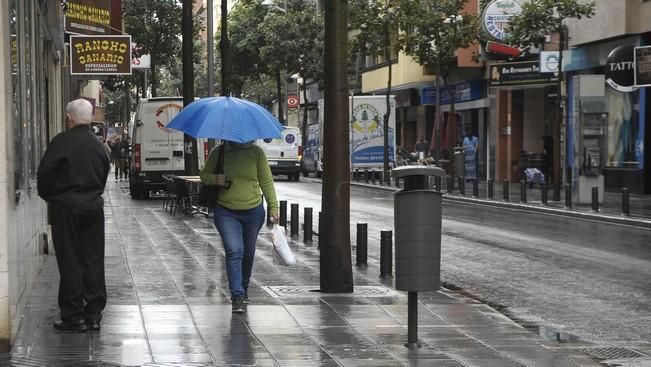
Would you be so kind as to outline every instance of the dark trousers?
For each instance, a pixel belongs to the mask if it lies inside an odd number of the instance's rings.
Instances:
[[[99,320],[106,303],[106,291],[104,262],[105,240],[104,228],[105,224],[103,209],[91,211],[78,211],[54,208],[51,219],[53,240],[60,277],[58,301],[62,321],[72,322],[84,319]]]

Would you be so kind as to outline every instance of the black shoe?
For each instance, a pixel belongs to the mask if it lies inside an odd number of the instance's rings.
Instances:
[[[250,304],[250,302],[248,296],[244,296],[242,300],[243,304],[246,305]]]
[[[242,313],[246,312],[243,300],[245,299],[242,297],[234,297],[232,300],[232,312],[235,313]]]
[[[53,322],[54,329],[60,332],[86,332],[88,329],[84,320],[81,320],[73,322],[65,322],[60,320]]]

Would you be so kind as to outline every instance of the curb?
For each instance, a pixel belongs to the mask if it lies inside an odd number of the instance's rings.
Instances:
[[[471,205],[478,205],[503,208],[516,211],[535,212],[544,214],[561,216],[574,218],[589,221],[651,229],[651,220],[647,220],[627,217],[569,210],[545,206],[541,206],[511,202],[479,199],[470,197],[456,196],[443,194],[443,201],[461,203]],[[401,189],[389,186],[382,186],[356,182],[350,182],[351,186],[355,186],[385,191],[395,192]]]

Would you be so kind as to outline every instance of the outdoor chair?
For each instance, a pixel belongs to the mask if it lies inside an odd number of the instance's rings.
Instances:
[[[174,182],[171,177],[167,175],[163,175],[163,179],[165,183],[166,190],[165,196],[163,202],[163,208],[166,212],[169,208],[171,215],[175,208],[176,196],[176,188]]]

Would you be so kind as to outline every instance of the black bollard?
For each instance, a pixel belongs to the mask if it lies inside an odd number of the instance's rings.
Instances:
[[[286,228],[287,224],[287,201],[283,200],[279,202],[280,207],[279,220],[279,226],[281,226]]]
[[[368,231],[368,227],[367,223],[357,223],[357,232],[356,255],[356,265],[359,266],[363,265],[366,266],[367,264],[367,249]]]
[[[509,187],[509,182],[506,178],[504,181],[503,179],[503,200],[507,202],[510,200]]]
[[[305,209],[304,207],[304,223],[303,227],[304,233],[304,242],[312,242],[312,236],[313,220],[312,215],[313,217],[313,209],[311,208],[306,207]]]
[[[359,181],[360,173],[359,174],[359,170],[360,169],[356,168],[354,174],[354,179],[355,181]]]
[[[447,185],[446,189],[448,194],[452,194],[454,191],[454,177],[450,176],[446,176],[447,180]]]
[[[381,238],[380,261],[380,277],[383,278],[387,276],[392,277],[392,231],[381,231]]]
[[[371,171],[371,178],[372,182],[371,182],[374,186],[376,183],[376,173],[375,171]]]
[[[541,185],[541,201],[544,206],[548,204],[548,197],[547,186],[545,182],[542,182]]]
[[[299,233],[299,204],[291,204],[291,212],[290,231],[290,235],[298,235]]]
[[[479,196],[479,190],[478,179],[474,179],[473,181],[472,179],[473,189],[473,196],[474,198],[478,198]]]
[[[364,175],[365,183],[369,184],[369,170],[367,169],[364,170]]]
[[[566,183],[565,186],[565,208],[568,209],[572,209],[572,188],[571,183]]]
[[[487,193],[489,201],[494,199],[494,181],[493,179],[489,179],[487,183],[488,188],[487,189]]]
[[[597,186],[593,186],[592,189],[592,208],[593,212],[599,212],[599,193],[598,188]]]
[[[436,176],[434,177],[435,183],[435,190],[441,192],[442,190],[442,180],[441,176]]]
[[[527,188],[527,184],[526,180],[521,180],[520,183],[520,202],[523,203],[527,203],[527,194],[526,190]]]
[[[384,182],[386,185],[387,186],[391,186],[391,175],[389,171],[388,171],[384,173]]]
[[[630,195],[629,190],[627,187],[623,187],[622,190],[622,215],[626,216],[630,216]]]
[[[458,177],[458,181],[459,193],[461,196],[465,196],[465,178],[463,177]]]

